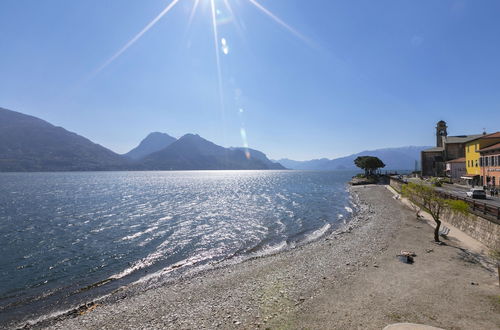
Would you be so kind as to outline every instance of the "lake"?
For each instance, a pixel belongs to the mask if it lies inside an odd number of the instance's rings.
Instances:
[[[175,172],[108,172],[0,173],[0,326],[15,321],[24,321],[73,307],[127,284],[141,281],[150,285],[157,285],[182,274],[205,269],[229,262],[240,262],[249,258],[273,253],[315,240],[343,224],[355,208],[345,185],[355,172],[271,171],[179,171]]]

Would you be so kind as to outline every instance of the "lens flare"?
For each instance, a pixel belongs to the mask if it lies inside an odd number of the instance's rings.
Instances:
[[[249,148],[248,140],[243,118],[244,109],[243,108],[239,108],[238,111],[240,119],[241,126],[240,131],[240,135],[242,140],[242,144],[245,149],[245,155],[247,159],[250,159],[251,158],[251,154]]]
[[[217,72],[218,84],[219,99],[220,103],[222,121],[225,122],[225,107],[223,91],[222,86],[222,74],[220,60],[219,40],[218,33],[216,17],[216,13],[215,2],[214,0],[210,0],[211,8],[212,19],[212,23],[214,42],[215,47]],[[225,132],[224,134],[224,141],[225,139]]]
[[[179,0],[173,0],[168,6],[150,22],[137,34],[130,40],[119,50],[112,56],[107,60],[98,68],[90,75],[92,77],[96,75],[104,69],[119,57],[130,47],[136,42],[148,31],[165,15],[177,4]]]
[[[270,11],[262,5],[256,0],[247,0],[256,7],[262,12],[268,16],[278,24],[285,28],[286,29],[298,38],[310,45],[312,45],[312,42],[307,38],[290,26]]]
[[[192,8],[188,21],[188,29],[191,26],[193,19],[199,4],[200,0],[195,0],[195,1]]]
[[[225,38],[222,38],[221,41],[221,46],[222,52],[226,55],[228,55],[229,51],[229,46],[228,48],[227,42]]]

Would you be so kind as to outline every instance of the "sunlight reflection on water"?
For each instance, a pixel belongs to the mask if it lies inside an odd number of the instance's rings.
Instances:
[[[75,290],[109,278],[124,280],[133,275],[135,280],[147,274],[164,274],[189,266],[199,266],[237,256],[274,252],[304,241],[315,239],[337,226],[353,207],[350,203],[345,184],[352,173],[345,172],[246,171],[194,171],[190,172],[111,172],[89,173],[24,173],[0,174],[0,204],[5,206],[0,211],[1,256],[0,309],[13,302],[71,288]]]

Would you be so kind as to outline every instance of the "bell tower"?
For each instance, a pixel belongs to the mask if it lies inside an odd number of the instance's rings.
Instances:
[[[438,122],[436,128],[436,146],[439,147],[443,147],[443,137],[446,137],[447,135],[447,126],[445,121],[442,120]]]

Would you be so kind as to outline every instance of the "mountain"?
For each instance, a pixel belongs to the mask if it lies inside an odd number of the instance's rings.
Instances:
[[[287,168],[298,170],[313,170],[322,169],[326,167],[329,162],[331,162],[331,160],[326,158],[321,158],[323,159],[317,159],[306,161],[298,161],[287,159],[281,159],[276,162],[278,162]]]
[[[133,160],[138,160],[143,158],[153,153],[161,150],[165,148],[177,140],[166,133],[154,132],[149,134],[146,138],[142,140],[138,146],[127,153],[124,156]]]
[[[119,170],[128,168],[128,163],[125,158],[83,137],[35,117],[6,109],[0,108],[0,171],[76,171],[99,170]]]
[[[297,161],[286,159],[277,160],[278,162],[288,168],[306,170],[333,170],[356,169],[358,168],[354,165],[354,160],[359,156],[375,156],[381,159],[386,165],[385,170],[414,170],[416,160],[418,165],[420,165],[420,151],[431,147],[425,146],[406,146],[408,147],[389,148],[373,150],[369,150],[343,157],[329,160],[325,158],[321,159],[306,161]]]
[[[262,152],[254,149],[248,148],[236,147],[232,147],[229,149],[234,150],[239,150],[244,152],[246,156],[259,160],[268,166],[269,169],[286,169],[282,164],[269,160],[266,155]]]
[[[157,170],[230,170],[253,169],[270,169],[269,164],[261,159],[254,157],[247,158],[245,152],[240,149],[230,149],[219,146],[197,135],[191,134],[186,134],[165,148],[147,156],[142,161],[143,165],[148,169]]]

